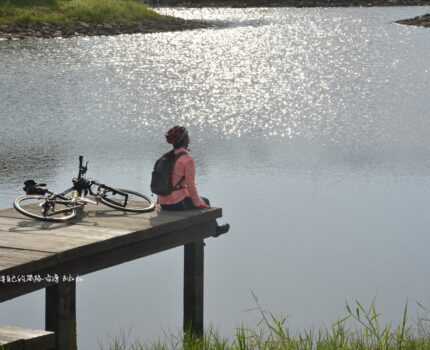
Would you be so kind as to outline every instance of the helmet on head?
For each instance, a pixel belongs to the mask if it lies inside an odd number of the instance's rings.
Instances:
[[[180,126],[176,126],[172,128],[168,130],[168,131],[165,135],[167,143],[174,145],[178,144],[185,139],[185,138],[188,134],[188,133],[185,127]]]

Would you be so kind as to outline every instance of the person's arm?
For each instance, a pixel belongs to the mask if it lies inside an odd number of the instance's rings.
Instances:
[[[209,208],[209,206],[202,200],[198,194],[198,193],[195,182],[195,164],[194,159],[190,157],[188,161],[186,162],[185,167],[185,179],[184,181],[190,194],[193,204],[197,207],[202,209]]]

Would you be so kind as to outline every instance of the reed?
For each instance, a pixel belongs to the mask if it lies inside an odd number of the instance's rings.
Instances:
[[[408,321],[408,308],[406,304],[399,324],[395,327],[391,324],[381,324],[380,315],[376,310],[373,302],[368,309],[357,301],[353,307],[346,305],[347,314],[329,329],[322,329],[318,331],[308,330],[294,334],[288,328],[285,317],[277,317],[271,313],[263,311],[258,304],[258,308],[261,316],[261,321],[254,330],[242,326],[236,330],[235,335],[232,339],[224,338],[212,329],[207,330],[203,338],[195,337],[189,334],[182,336],[169,336],[164,341],[160,341],[150,344],[146,344],[139,341],[130,342],[128,337],[124,336],[115,338],[107,347],[101,346],[101,350],[239,350],[430,350],[430,334],[428,325],[429,319],[419,319],[415,326],[411,327]]]

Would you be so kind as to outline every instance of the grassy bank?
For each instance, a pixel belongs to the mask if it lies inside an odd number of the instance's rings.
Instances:
[[[78,22],[93,24],[111,23],[112,24],[125,24],[136,23],[150,19],[163,17],[143,4],[135,0],[4,0],[0,2],[0,24],[36,24],[40,23],[61,24],[68,24]]]
[[[162,16],[138,0],[0,0],[0,37],[9,35],[17,37],[39,36],[44,37],[82,35],[106,35],[126,33],[166,31],[199,28],[205,27],[205,23],[194,21],[188,21],[168,16]]]
[[[331,329],[305,331],[299,334],[293,334],[289,329],[285,318],[278,318],[261,310],[262,319],[257,329],[250,329],[242,327],[236,330],[236,336],[232,339],[227,339],[220,336],[215,332],[210,330],[206,332],[204,339],[189,337],[172,337],[163,341],[151,344],[146,344],[140,341],[130,342],[128,336],[117,337],[106,346],[101,346],[102,350],[184,350],[340,350],[430,350],[430,335],[429,318],[420,318],[413,327],[409,325],[407,318],[407,306],[399,321],[399,325],[394,328],[391,324],[381,325],[380,316],[376,311],[373,304],[366,310],[358,301],[353,309],[347,305],[347,315],[333,325]]]

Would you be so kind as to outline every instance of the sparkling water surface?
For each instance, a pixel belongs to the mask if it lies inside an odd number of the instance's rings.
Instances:
[[[79,153],[89,159],[89,175],[106,183],[149,193],[149,180],[153,161],[168,148],[163,139],[164,132],[175,123],[190,128],[192,152],[196,160],[199,189],[216,206],[223,206],[224,220],[233,226],[229,234],[206,242],[205,321],[228,337],[243,323],[254,327],[260,319],[252,292],[264,308],[276,314],[287,314],[292,329],[328,326],[345,314],[344,302],[358,300],[368,305],[374,298],[386,321],[398,321],[408,300],[412,318],[417,314],[416,300],[430,307],[430,291],[428,255],[430,218],[427,212],[430,202],[430,46],[429,29],[397,25],[393,21],[430,12],[430,7],[406,7],[402,8],[270,9],[160,9],[162,13],[212,21],[217,28],[169,33],[0,42],[0,207],[8,207],[21,191],[23,180],[31,178],[48,183],[52,190],[66,189],[75,173]],[[122,332],[150,341],[180,331],[182,319],[182,252],[179,248],[85,276],[77,289],[78,340],[80,349],[94,349]],[[0,304],[0,323],[43,328],[44,295],[41,291]]]

